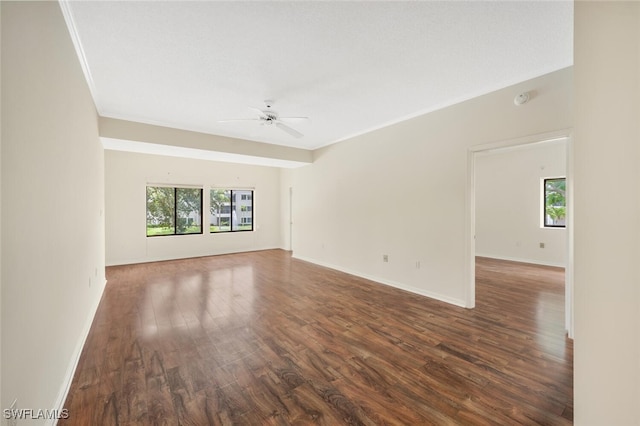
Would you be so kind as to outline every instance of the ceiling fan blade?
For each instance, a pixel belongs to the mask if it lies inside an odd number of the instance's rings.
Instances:
[[[308,121],[310,120],[309,117],[305,117],[299,116],[301,117],[279,117],[279,120],[283,120],[298,121]]]
[[[300,138],[303,137],[303,134],[292,128],[280,122],[276,122],[276,126],[287,133],[296,138]]]
[[[226,119],[224,120],[219,120],[216,122],[221,123],[226,123],[239,122],[256,121],[260,121],[260,119]]]

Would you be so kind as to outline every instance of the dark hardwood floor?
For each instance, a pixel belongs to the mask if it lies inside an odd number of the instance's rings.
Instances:
[[[458,425],[571,424],[573,415],[573,344],[564,334],[564,274],[563,269],[477,258],[477,307],[471,311],[293,259],[288,252],[276,250],[107,268],[108,283],[82,355],[65,405],[70,417],[59,425],[256,425],[267,424]]]

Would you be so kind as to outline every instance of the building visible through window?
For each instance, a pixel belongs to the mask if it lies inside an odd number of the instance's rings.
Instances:
[[[253,190],[210,189],[210,233],[244,231],[253,231]]]

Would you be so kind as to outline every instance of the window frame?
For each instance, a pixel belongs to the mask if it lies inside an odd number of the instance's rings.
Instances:
[[[209,234],[220,234],[240,232],[251,232],[255,231],[255,227],[254,223],[255,217],[255,207],[254,203],[255,199],[255,188],[234,188],[213,186],[209,188],[209,213],[211,216],[211,191],[229,191],[229,219],[228,230],[211,231],[211,226],[219,226],[211,223],[211,218],[209,218]],[[245,228],[247,225],[245,220],[245,224],[242,220],[250,217],[250,229],[233,229],[233,222],[232,217],[234,210],[234,205],[236,202],[234,199],[234,192],[241,192],[240,197],[240,201],[248,201],[245,199],[241,199],[246,195],[250,195],[250,208],[247,210],[242,210],[242,206],[238,206],[238,212],[249,213],[248,215],[238,218],[236,226]],[[242,192],[248,192],[251,194],[242,194]]]
[[[566,229],[566,224],[549,224],[547,221],[548,214],[547,216],[547,182],[552,181],[564,181],[566,187],[566,177],[561,176],[559,177],[553,177],[543,178],[542,181],[542,227],[546,229]],[[564,204],[565,212],[565,220],[566,222],[566,188],[565,190],[565,206]]]
[[[202,235],[204,226],[204,217],[203,213],[204,201],[204,189],[200,186],[189,186],[154,184],[147,184],[145,188],[145,212],[148,216],[149,207],[147,198],[148,188],[168,188],[173,189],[173,233],[167,233],[152,235],[148,235],[148,217],[146,220],[145,232],[147,237],[179,236],[190,235]],[[199,208],[200,222],[200,228],[199,232],[178,232],[178,190],[185,189],[199,190],[200,196],[200,204]]]

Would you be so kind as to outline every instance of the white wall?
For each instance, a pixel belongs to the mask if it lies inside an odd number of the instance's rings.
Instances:
[[[339,143],[315,152],[315,163],[293,170],[292,183],[295,191],[293,242],[295,256],[460,305],[468,305],[469,260],[466,254],[468,149],[474,145],[506,140],[572,127],[572,69],[566,69]],[[513,97],[526,90],[536,91],[536,96],[528,103],[520,107],[513,106]],[[389,255],[389,263],[383,263],[383,254]]]
[[[2,322],[2,408],[6,408],[17,397],[17,408],[48,409],[57,408],[61,403],[105,283],[104,277],[103,152],[98,137],[96,112],[59,6],[57,2],[2,2],[2,99],[2,152],[1,156],[2,210]]]
[[[246,165],[106,150],[105,155],[106,237],[106,265],[125,264],[266,249],[279,248],[282,242],[280,211],[280,168]],[[154,237],[146,237],[146,184],[193,185],[204,187],[205,230],[204,234]],[[254,188],[254,231],[210,234],[208,230],[208,189],[212,186],[220,186],[234,189]]]
[[[575,310],[574,382],[575,388],[575,423],[579,425],[639,425],[638,407],[640,402],[640,127],[640,2],[575,2],[575,127],[573,148],[574,152]]]
[[[292,220],[293,222],[291,203],[294,196],[292,185],[293,169],[281,169],[280,175],[281,183],[281,189],[280,193],[281,201],[281,216],[280,220],[281,232],[281,240],[280,247],[285,250],[292,250],[291,243],[292,236],[291,234]]]
[[[555,266],[564,266],[566,254],[566,233],[564,228],[541,228],[541,215],[542,209],[541,186],[544,178],[559,177],[566,177],[566,141],[557,142],[525,145],[520,147],[476,153],[475,162],[476,238],[476,255]],[[544,248],[540,248],[540,243],[544,243]]]

